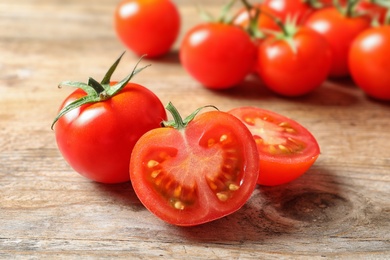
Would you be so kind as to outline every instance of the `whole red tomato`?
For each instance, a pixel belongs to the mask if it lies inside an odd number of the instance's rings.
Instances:
[[[349,53],[349,66],[352,78],[359,87],[368,95],[377,99],[384,100],[390,100],[390,39],[390,26],[384,26],[374,27],[364,31],[356,37],[351,46]]]
[[[318,33],[307,28],[300,27],[290,35],[283,35],[283,33],[274,37],[269,37],[259,46],[258,53],[258,74],[268,88],[281,95],[288,96],[300,96],[309,93],[321,85],[329,75],[331,60],[331,53],[329,45],[325,39]]]
[[[191,76],[206,87],[214,89],[224,89],[232,87],[241,82],[252,70],[255,63],[256,55],[256,48],[248,33],[245,32],[241,27],[223,23],[207,23],[198,25],[189,30],[183,39],[180,49],[180,60],[182,65]]]
[[[75,171],[89,179],[104,183],[117,183],[129,181],[129,176],[128,172],[131,152],[136,142],[145,132],[160,126],[160,122],[167,119],[165,109],[156,95],[144,87],[135,83],[127,83],[135,73],[118,83],[110,82],[110,77],[115,68],[108,72],[101,84],[91,79],[87,84],[76,82],[63,82],[62,85],[68,85],[82,88],[75,91],[66,98],[61,105],[59,115],[53,123],[58,147],[64,158]]]
[[[330,74],[331,77],[343,77],[349,75],[348,62],[348,53],[351,43],[358,34],[364,30],[370,27],[371,19],[367,16],[349,16],[340,12],[336,7],[329,7],[317,11],[310,15],[305,23],[306,26],[316,31],[325,37],[330,45],[332,53],[332,62]]]
[[[151,58],[162,56],[168,52],[174,43],[178,35],[180,27],[180,16],[176,5],[169,0],[123,0],[116,8],[114,16],[115,29],[118,36],[125,46],[134,52],[138,55],[146,55]]]
[[[248,129],[235,117],[225,112],[217,111],[209,111],[198,115],[194,113],[183,121],[174,107],[170,103],[166,108],[172,113],[175,123],[165,127],[152,130],[143,135],[136,144],[132,153],[130,164],[130,177],[135,192],[144,206],[161,219],[172,224],[182,226],[193,226],[208,222],[223,217],[236,211],[242,207],[250,197],[255,187],[258,176],[258,154],[254,140]]]
[[[258,183],[262,185],[271,186],[284,184],[294,180],[303,174],[311,167],[318,157],[320,153],[320,148],[315,138],[307,129],[297,122],[280,114],[257,107],[238,107],[228,112],[241,120],[248,128],[252,134],[255,140],[259,154],[259,176]]]

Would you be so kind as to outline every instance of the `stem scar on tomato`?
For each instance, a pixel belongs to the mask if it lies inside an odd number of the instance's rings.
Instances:
[[[59,84],[58,87],[67,86],[79,88],[85,91],[87,95],[80,98],[72,102],[60,110],[58,114],[52,123],[51,127],[52,131],[54,126],[60,117],[74,109],[86,104],[100,102],[104,101],[114,96],[120,92],[134,76],[144,69],[150,66],[150,64],[145,66],[141,68],[136,68],[142,59],[145,55],[142,56],[138,61],[130,74],[126,77],[114,85],[110,86],[111,77],[116,69],[122,58],[125,53],[124,51],[109,69],[100,83],[94,79],[90,77],[87,84],[82,82],[68,81],[64,81]]]

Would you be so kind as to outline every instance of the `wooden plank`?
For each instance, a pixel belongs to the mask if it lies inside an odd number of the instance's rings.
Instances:
[[[313,132],[320,144],[322,153],[317,162],[304,176],[289,184],[278,187],[258,187],[248,203],[239,211],[227,217],[208,224],[190,228],[180,228],[163,223],[143,207],[132,190],[130,183],[107,185],[93,183],[75,173],[66,163],[57,149],[50,125],[62,100],[71,90],[56,88],[59,82],[70,79],[84,81],[90,76],[100,79],[107,68],[125,48],[115,37],[111,22],[115,3],[107,0],[92,1],[2,0],[0,6],[0,143],[0,258],[29,258],[52,259],[54,255],[59,258],[100,258],[181,259],[185,258],[204,259],[257,259],[302,258],[385,259],[390,257],[390,159],[389,104],[370,100],[349,81],[329,81],[311,95],[294,99],[282,98],[271,93],[254,77],[234,89],[217,92],[204,89],[190,77],[179,64],[177,51],[182,34],[198,21],[194,1],[177,1],[183,18],[182,33],[171,54],[159,60],[143,60],[143,64],[152,63],[151,67],[135,77],[135,81],[148,87],[158,95],[164,104],[171,100],[185,114],[203,105],[213,104],[223,110],[245,105],[254,105],[278,112],[297,120]],[[129,52],[125,56],[115,76],[119,79],[129,73],[138,58]],[[201,1],[215,13],[222,1]]]

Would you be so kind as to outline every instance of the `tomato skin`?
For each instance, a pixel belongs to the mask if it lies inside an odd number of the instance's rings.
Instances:
[[[351,72],[351,76],[355,83],[368,95],[374,98],[382,100],[390,100],[390,59],[389,61],[390,53],[390,26],[381,26],[377,27],[374,27],[364,31],[356,37],[351,46],[349,53],[349,67]]]
[[[307,94],[320,86],[329,75],[331,63],[331,51],[328,43],[321,35],[314,31],[307,28],[301,27],[292,39],[295,51],[286,40],[278,40],[273,37],[265,40],[260,46],[258,50],[258,74],[268,88],[281,95],[288,96],[299,96]]]
[[[117,183],[129,181],[128,169],[130,159],[131,151],[137,140],[146,132],[152,129],[160,126],[160,122],[166,119],[166,113],[164,108],[157,96],[149,90],[142,86],[134,83],[128,83],[121,92],[105,101],[84,105],[71,111],[59,118],[54,127],[56,140],[58,147],[64,158],[75,171],[87,178],[97,182],[108,183]],[[78,89],[72,93],[65,99],[60,108],[61,109],[71,102],[86,95],[83,90]]]
[[[385,21],[386,14],[387,10],[386,8],[372,2],[368,0],[363,0],[359,2],[356,8],[357,10],[361,12],[365,12],[373,19],[378,19],[379,22],[382,23]]]
[[[207,23],[198,25],[189,30],[183,39],[180,49],[180,61],[182,65],[190,75],[207,88],[216,89],[224,89],[233,87],[239,83],[251,72],[255,62],[255,58],[256,48],[249,35],[240,27],[221,23]]]
[[[193,226],[219,219],[236,211],[243,206],[250,197],[255,187],[258,176],[258,153],[253,139],[247,128],[235,117],[225,112],[217,111],[209,111],[196,116],[185,129],[179,130],[167,127],[155,129],[148,132],[140,138],[133,150],[130,163],[130,176],[133,187],[138,197],[145,207],[158,217],[168,223],[180,226]],[[225,200],[219,199],[209,182],[210,179],[215,179],[215,189],[221,185],[225,187],[225,181],[231,180],[236,183],[237,189],[233,189],[230,197]],[[226,134],[227,139],[222,138]]]
[[[264,29],[271,30],[275,30],[279,32],[280,28],[275,22],[272,18],[267,15],[263,14],[261,14],[261,12],[265,12],[271,14],[272,14],[272,10],[271,10],[266,6],[262,4],[253,4],[253,6],[250,12],[245,8],[241,8],[236,14],[233,21],[234,24],[239,26],[243,28],[245,28],[249,25],[249,21],[250,15],[252,19],[255,15],[256,10],[260,11],[257,22],[257,26],[260,31]]]
[[[156,58],[165,54],[170,50],[178,35],[181,23],[179,13],[176,5],[169,0],[123,0],[116,8],[114,16],[114,22],[117,35],[124,45],[135,53],[140,56],[146,54],[148,58]]]
[[[342,14],[334,7],[330,7],[319,10],[308,17],[308,19],[305,23],[306,26],[318,32],[325,37],[330,45],[332,53],[332,62],[330,74],[331,77],[344,77],[349,75],[348,62],[348,54],[349,48],[354,38],[362,31],[370,27],[371,22],[368,16],[350,17],[345,16]]]
[[[304,1],[300,0],[264,0],[262,6],[264,7],[277,17],[279,17],[284,23],[288,19],[295,19],[296,24],[301,24],[314,10],[309,4]]]
[[[273,186],[285,184],[294,180],[302,175],[309,169],[319,156],[320,152],[319,146],[314,136],[304,127],[297,122],[278,113],[256,107],[238,107],[227,112],[238,118],[248,127],[256,141],[257,147],[259,154],[259,173],[258,184],[268,186]]]

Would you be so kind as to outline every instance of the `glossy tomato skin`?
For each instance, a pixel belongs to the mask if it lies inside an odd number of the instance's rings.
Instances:
[[[268,38],[259,46],[258,53],[258,74],[268,88],[281,95],[288,96],[299,96],[307,94],[311,92],[322,84],[329,75],[331,63],[331,51],[328,43],[321,35],[314,31],[307,28],[301,27],[292,38],[292,44],[289,44],[287,40],[278,40],[274,38]]]
[[[262,4],[263,7],[270,11],[270,13],[281,19],[285,23],[288,19],[292,19],[296,21],[296,24],[301,24],[314,10],[309,4],[304,1],[300,0],[264,0]]]
[[[188,73],[195,79],[206,87],[213,89],[224,89],[233,87],[240,83],[252,70],[255,63],[255,58],[256,48],[249,35],[240,27],[222,23],[207,23],[198,25],[189,30],[183,39],[180,49],[180,62]]]
[[[179,130],[167,127],[157,129],[150,131],[140,138],[133,151],[130,164],[130,177],[135,192],[144,206],[161,219],[169,223],[180,226],[194,226],[221,218],[236,211],[243,206],[250,197],[255,187],[258,176],[258,153],[253,139],[247,128],[235,117],[225,112],[209,111],[196,116],[185,129]]]
[[[156,58],[168,53],[177,38],[180,28],[181,23],[180,19],[180,15],[175,4],[169,0],[123,0],[117,7],[115,11],[114,18],[115,29],[118,36],[125,46],[140,56],[145,54],[150,58]]]
[[[272,10],[271,10],[266,6],[262,4],[253,4],[253,6],[250,12],[248,12],[247,8],[241,8],[236,14],[233,20],[233,23],[244,28],[248,27],[250,18],[254,18],[256,11],[260,12],[257,19],[257,26],[260,31],[265,30],[263,29],[270,30],[280,31],[280,28],[275,22],[272,18],[267,15],[260,13],[267,13],[272,14]]]
[[[306,26],[318,32],[325,37],[330,45],[332,53],[332,62],[330,74],[331,77],[344,77],[349,75],[348,62],[348,54],[349,48],[352,42],[357,35],[364,30],[370,27],[371,20],[368,16],[348,17],[342,14],[334,7],[329,7],[317,11],[310,15],[305,23]]]
[[[69,112],[61,117],[55,125],[55,135],[58,147],[64,158],[75,171],[87,178],[97,182],[106,183],[117,183],[129,181],[128,168],[132,149],[138,139],[146,132],[152,129],[160,126],[161,121],[166,120],[166,113],[164,108],[157,96],[149,90],[142,86],[134,83],[128,83],[120,93],[105,101],[84,105]],[[78,89],[69,95],[64,101],[60,108],[61,109],[72,101],[85,96],[85,91]]]
[[[381,26],[379,27],[374,27],[364,31],[356,37],[351,46],[349,53],[349,66],[352,78],[357,85],[368,95],[374,98],[382,100],[390,100],[390,39],[390,26]]]
[[[367,13],[372,19],[376,19],[381,23],[383,23],[384,22],[387,10],[386,8],[374,3],[373,3],[369,0],[363,0],[359,2],[356,8],[358,11]]]
[[[241,120],[248,128],[251,132],[256,142],[259,155],[259,173],[258,184],[268,186],[273,186],[285,184],[294,180],[303,174],[314,164],[320,153],[320,148],[315,138],[307,129],[297,122],[280,114],[257,107],[238,107],[228,112]]]

